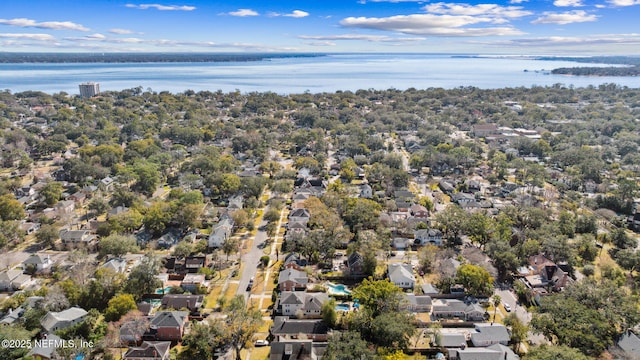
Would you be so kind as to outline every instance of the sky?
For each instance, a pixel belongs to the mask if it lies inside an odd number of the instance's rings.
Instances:
[[[307,52],[315,53],[360,52],[463,53],[533,55],[640,55],[640,0],[526,0],[449,2],[414,0],[244,0],[230,1],[208,0],[171,0],[167,2],[134,2],[115,0],[0,0],[0,51],[27,52]]]

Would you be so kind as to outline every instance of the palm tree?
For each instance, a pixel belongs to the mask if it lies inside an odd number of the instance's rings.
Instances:
[[[494,321],[495,323],[496,318],[497,310],[501,302],[501,296],[496,294],[492,297],[494,308],[494,316],[492,321],[492,325]]]

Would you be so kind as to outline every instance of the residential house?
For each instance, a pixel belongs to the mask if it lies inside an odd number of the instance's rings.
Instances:
[[[164,295],[161,301],[161,307],[164,309],[173,309],[177,310],[186,309],[192,313],[198,313],[204,302],[204,295],[177,294],[168,294]]]
[[[294,291],[283,291],[280,296],[276,304],[276,310],[279,315],[288,316],[301,316],[305,318],[321,318],[321,312],[323,304],[330,300],[327,294],[323,292],[314,293]]]
[[[288,218],[289,218],[289,222],[298,222],[298,223],[306,225],[308,222],[310,218],[310,214],[308,210],[303,208],[299,208],[291,211]]]
[[[228,204],[227,208],[229,209],[236,210],[243,209],[244,203],[244,197],[241,195],[236,195],[238,196],[233,196],[228,199]]]
[[[509,345],[510,337],[509,333],[504,325],[496,323],[487,324],[486,322],[481,324],[475,324],[474,330],[470,336],[474,347],[485,347],[496,344]]]
[[[56,203],[54,207],[59,214],[71,214],[74,212],[75,208],[75,202],[71,200],[64,200],[57,203]]]
[[[437,229],[432,228],[430,229],[419,229],[414,232],[414,245],[425,245],[430,244],[434,245],[441,246],[443,242],[443,235],[441,231]]]
[[[28,285],[31,281],[31,276],[28,275],[19,270],[7,270],[0,273],[0,291],[12,291],[21,289]]]
[[[421,219],[426,219],[429,217],[429,213],[427,209],[427,208],[422,205],[418,204],[412,204],[409,208],[409,212],[413,217]]]
[[[631,331],[632,330],[627,330],[620,338],[617,342],[617,345],[624,354],[626,356],[630,359],[640,359],[640,338]]]
[[[462,333],[457,332],[453,333],[445,332],[447,333],[441,333],[437,345],[444,348],[451,349],[456,349],[465,348],[467,345],[466,336]]]
[[[84,320],[87,314],[87,311],[79,307],[71,307],[71,308],[58,312],[49,312],[41,319],[40,323],[43,330],[47,333],[53,333],[58,330],[66,328],[79,323]]]
[[[486,137],[490,135],[495,135],[499,134],[499,130],[496,124],[491,123],[488,123],[484,124],[475,124],[472,128],[472,132],[473,136],[478,138],[482,137]]]
[[[370,185],[368,184],[363,184],[365,185],[360,186],[360,192],[359,196],[360,198],[371,199],[373,196],[373,191]]]
[[[61,338],[53,334],[49,334],[41,340],[48,340],[46,341],[38,342],[34,342],[34,343],[27,355],[28,357],[39,360],[47,360],[58,359],[60,358],[56,352],[56,348],[55,344],[61,342]]]
[[[81,191],[77,191],[69,196],[68,199],[69,200],[73,201],[77,206],[82,206],[86,200],[87,197],[85,193]]]
[[[436,320],[441,319],[458,319],[466,321],[483,321],[488,314],[486,312],[479,304],[468,304],[460,300],[454,299],[440,299],[432,303],[432,315]]]
[[[122,344],[131,345],[138,345],[142,342],[144,335],[148,332],[150,323],[149,318],[147,316],[138,318],[124,322],[120,327],[119,332],[119,339]]]
[[[294,340],[278,341],[270,343],[270,353],[269,360],[317,360],[322,359],[326,349],[326,343],[319,343],[308,340]]]
[[[145,341],[138,347],[130,347],[125,353],[122,358],[124,360],[170,360],[170,351],[171,342],[167,341]]]
[[[125,259],[121,258],[113,258],[108,261],[104,264],[101,267],[105,269],[108,269],[116,273],[125,273],[127,269],[127,262]]]
[[[449,358],[455,360],[518,360],[521,358],[509,348],[503,345],[498,344],[488,347],[482,347],[478,348],[474,347],[470,347],[461,349],[449,350]]]
[[[156,313],[154,317],[150,321],[150,330],[149,334],[151,338],[160,341],[181,341],[186,326],[188,322],[188,318],[189,312],[185,311],[162,311]]]
[[[347,266],[350,275],[364,275],[364,258],[359,252],[355,251],[348,256],[347,261]]]
[[[185,275],[180,285],[184,290],[194,294],[199,287],[208,286],[205,275],[203,274],[194,274],[190,273]]]
[[[79,247],[93,248],[96,244],[97,240],[95,236],[91,234],[89,230],[61,230],[59,234],[63,245],[68,248],[71,247],[71,248],[81,246]]]
[[[101,186],[105,191],[110,192],[113,190],[115,180],[109,176],[108,176],[100,180],[99,186]]]
[[[41,225],[41,224],[37,222],[23,221],[20,224],[20,229],[27,235],[34,233],[40,229]]]
[[[196,273],[202,268],[207,266],[206,256],[189,256],[185,258],[185,262],[184,265],[186,272],[191,273]]]
[[[270,331],[276,341],[283,341],[295,339],[309,339],[315,342],[326,342],[328,339],[328,326],[320,319],[291,319],[286,316],[276,316]]]
[[[403,264],[395,263],[389,265],[388,270],[388,277],[390,282],[402,289],[413,289],[416,279],[413,273],[412,265],[408,264]]]
[[[475,196],[472,194],[461,192],[457,192],[459,193],[454,193],[451,197],[451,201],[454,202],[463,207],[468,204],[475,202]]]
[[[410,312],[423,313],[430,313],[432,309],[432,300],[431,296],[427,295],[416,295],[412,293],[403,293],[403,297],[402,308]]]
[[[294,268],[286,268],[279,273],[278,282],[278,289],[281,291],[300,291],[305,290],[307,285],[308,281],[307,273],[303,271],[298,270]]]
[[[446,194],[452,194],[455,190],[455,186],[448,181],[443,179],[439,181],[438,185],[441,191]]]
[[[225,241],[231,237],[234,224],[233,220],[229,217],[224,217],[218,224],[213,227],[211,234],[208,239],[208,248],[221,248]]]
[[[9,325],[13,324],[24,315],[25,309],[21,306],[14,309],[10,308],[6,314],[0,320],[0,325]]]
[[[395,238],[393,238],[392,242],[392,246],[397,250],[405,250],[409,248],[410,248],[413,243],[414,242],[410,239],[399,237]]]
[[[37,272],[50,268],[53,264],[50,254],[33,254],[23,262],[23,269],[29,269],[29,268],[33,269]]]
[[[573,282],[573,280],[568,272],[564,270],[554,262],[548,259],[543,255],[540,254],[529,257],[529,275],[525,276],[524,279],[525,285],[531,288],[549,288],[554,291],[562,291],[568,284]]]
[[[180,238],[179,232],[174,229],[171,229],[167,231],[159,238],[158,237],[157,243],[158,247],[163,248],[169,248],[173,246],[179,242]]]

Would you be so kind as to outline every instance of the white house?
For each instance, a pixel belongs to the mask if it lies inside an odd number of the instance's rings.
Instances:
[[[72,307],[60,312],[48,312],[43,318],[40,323],[43,329],[48,333],[52,333],[56,331],[76,324],[84,320],[88,312],[81,308],[77,307]]]
[[[388,277],[391,282],[402,289],[411,289],[414,287],[416,279],[413,273],[413,270],[410,264],[399,264],[390,264],[388,270]]]
[[[49,254],[33,254],[23,262],[23,269],[27,269],[31,267],[37,271],[41,271],[50,267],[54,264]]]
[[[232,235],[233,226],[234,224],[232,219],[226,217],[214,226],[210,236],[208,240],[208,248],[218,248],[222,247],[223,243]]]
[[[31,282],[31,278],[29,275],[23,274],[23,272],[19,270],[9,270],[0,272],[0,291],[11,291],[20,289],[24,287]]]
[[[422,229],[414,231],[414,244],[419,245],[424,245],[431,244],[441,246],[443,241],[443,235],[441,231],[437,229]]]
[[[330,300],[327,294],[323,292],[311,293],[296,291],[283,291],[278,301],[277,309],[280,314],[286,316],[296,316],[301,314],[306,318],[320,318],[323,304]]]

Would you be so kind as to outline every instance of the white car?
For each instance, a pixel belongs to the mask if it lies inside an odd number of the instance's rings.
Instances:
[[[511,306],[509,304],[505,303],[503,303],[504,308],[507,312],[511,312]]]
[[[269,344],[270,343],[266,340],[263,340],[259,339],[261,340],[257,340],[254,342],[254,346],[258,347],[263,346],[268,346]]]

